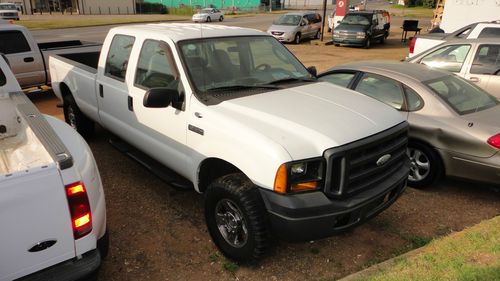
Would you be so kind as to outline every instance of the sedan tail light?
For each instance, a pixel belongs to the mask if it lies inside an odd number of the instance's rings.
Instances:
[[[416,41],[416,37],[412,37],[411,42],[410,40],[409,53],[412,54],[414,53],[414,51]]]
[[[70,211],[71,215],[72,225],[74,236],[75,239],[78,239],[86,235],[92,231],[92,220],[91,209],[88,198],[86,190],[82,182],[77,182],[66,186],[66,194],[68,201]]]
[[[500,149],[500,133],[491,137],[487,140],[488,144],[489,144],[494,147]]]

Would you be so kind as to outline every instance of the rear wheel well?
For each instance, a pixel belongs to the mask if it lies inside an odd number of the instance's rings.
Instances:
[[[199,192],[204,192],[211,183],[222,176],[234,173],[243,173],[237,167],[230,163],[224,160],[217,158],[208,158],[203,161],[200,165],[198,176],[198,188]]]

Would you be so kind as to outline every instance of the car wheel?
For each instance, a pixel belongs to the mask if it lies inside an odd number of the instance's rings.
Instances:
[[[369,49],[371,46],[371,42],[370,38],[368,38],[365,43],[364,47],[365,49]]]
[[[76,130],[81,135],[86,138],[90,137],[94,132],[94,122],[83,114],[80,110],[75,101],[73,97],[69,94],[63,98],[63,108],[65,120],[68,124]]]
[[[295,44],[300,44],[301,38],[300,32],[299,34],[298,32],[295,36],[294,41]]]
[[[220,16],[219,20],[221,23],[224,19],[224,17],[222,16]]]
[[[385,43],[385,39],[386,39],[385,35],[381,37],[379,41],[380,44],[384,44]]]
[[[407,154],[410,159],[410,171],[408,179],[408,184],[409,186],[418,188],[427,186],[437,181],[440,176],[442,172],[442,165],[439,156],[429,147],[423,144],[416,142],[410,142],[408,145]]]
[[[224,176],[213,182],[207,189],[205,199],[205,216],[209,232],[214,242],[225,256],[237,261],[244,261],[249,262],[257,260],[265,254],[269,244],[269,235],[266,210],[258,189],[255,186],[245,175],[238,173]]]
[[[206,22],[211,22],[211,18],[209,17],[207,17]]]

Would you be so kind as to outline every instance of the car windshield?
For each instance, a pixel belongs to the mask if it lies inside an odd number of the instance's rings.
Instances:
[[[300,22],[302,17],[299,15],[284,15],[280,17],[275,21],[274,20],[273,24],[278,25],[282,25],[297,26]]]
[[[344,24],[353,25],[370,25],[370,17],[372,17],[368,15],[352,14],[348,14],[342,19],[342,23]]]
[[[483,110],[493,107],[499,104],[498,100],[480,88],[454,75],[450,75],[422,82],[426,85],[442,99],[454,109],[460,115],[477,112]]]
[[[230,89],[234,90],[252,88],[276,88],[279,84],[293,82],[300,80],[309,80],[314,79],[304,66],[292,55],[288,49],[271,36],[240,36],[242,37],[210,38],[183,41],[179,43],[184,62],[187,67],[190,78],[198,91],[207,92]]]
[[[211,13],[213,10],[211,9],[202,9],[200,12],[200,13],[205,14]]]
[[[14,5],[0,5],[0,10],[16,10],[16,6]]]

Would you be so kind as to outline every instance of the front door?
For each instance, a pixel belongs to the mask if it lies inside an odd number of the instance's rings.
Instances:
[[[500,44],[483,44],[478,46],[475,53],[473,62],[467,70],[465,74],[465,78],[474,83],[499,99],[500,99]]]

